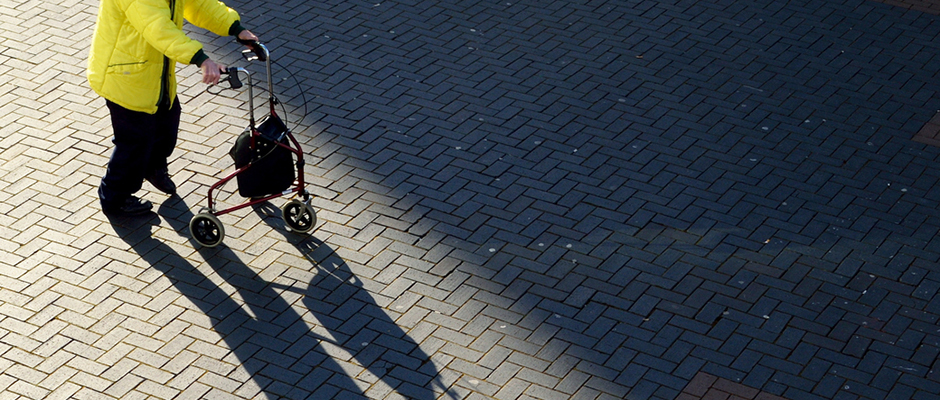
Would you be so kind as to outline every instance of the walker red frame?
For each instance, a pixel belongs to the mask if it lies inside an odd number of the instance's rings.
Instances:
[[[284,134],[290,141],[291,147],[278,140],[273,140],[274,144],[290,151],[296,158],[297,177],[292,188],[275,194],[257,198],[252,198],[247,202],[228,208],[216,210],[216,203],[213,193],[246,170],[252,167],[252,162],[234,171],[214,184],[210,186],[207,197],[208,212],[213,215],[218,216],[226,214],[280,197],[299,193],[306,203],[311,195],[305,190],[304,171],[304,154],[299,142],[288,128]],[[244,52],[246,60],[259,60],[265,62],[269,94],[269,118],[280,118],[277,114],[275,107],[278,102],[274,94],[273,83],[271,68],[270,53],[264,45],[255,41],[239,41],[250,48]],[[242,86],[238,74],[244,72],[248,78],[249,102],[249,128],[251,132],[251,147],[254,148],[254,140],[261,135],[257,128],[254,112],[254,102],[253,87],[250,73],[243,68],[231,67],[224,73],[228,75],[227,81],[236,89]]]

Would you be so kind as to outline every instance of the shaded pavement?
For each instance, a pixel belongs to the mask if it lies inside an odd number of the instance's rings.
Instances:
[[[95,191],[110,152],[110,130],[105,103],[86,87],[84,65],[98,4],[94,1],[16,1],[1,5],[3,47],[0,56],[0,272],[0,398],[132,398],[689,399],[730,395],[751,399],[940,399],[937,358],[940,353],[940,210],[940,148],[914,136],[940,129],[938,83],[940,24],[930,2],[814,1],[533,1],[228,2],[273,51],[278,97],[303,148],[318,223],[310,236],[291,233],[280,219],[281,199],[222,216],[226,237],[219,248],[203,249],[191,240],[187,222],[204,205],[208,187],[233,168],[227,152],[247,121],[245,92],[206,93],[193,66],[180,68],[183,108],[181,141],[170,166],[181,197],[142,192],[159,206],[156,215],[111,221],[99,211]],[[212,56],[229,65],[243,65],[237,44],[188,27]],[[226,187],[228,204],[241,200]]]

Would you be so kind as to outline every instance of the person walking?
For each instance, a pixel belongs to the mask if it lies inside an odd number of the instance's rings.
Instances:
[[[207,56],[200,43],[189,38],[182,29],[184,19],[192,24],[221,36],[232,35],[243,41],[258,41],[257,37],[241,25],[238,13],[218,0],[101,0],[88,60],[87,78],[92,89],[106,100],[112,123],[114,148],[98,190],[102,210],[107,214],[121,216],[147,214],[153,208],[152,203],[134,195],[146,180],[163,193],[176,194],[176,186],[169,176],[168,161],[176,145],[181,112],[177,96],[176,63],[197,65],[202,70],[202,83],[217,84],[225,69]]]

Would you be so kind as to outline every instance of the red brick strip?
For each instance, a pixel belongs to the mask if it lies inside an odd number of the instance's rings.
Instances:
[[[940,146],[940,111],[932,117],[930,121],[925,124],[918,133],[914,136],[913,141],[935,146]]]
[[[680,394],[676,400],[684,400],[707,399],[711,400],[726,399],[753,400],[785,400],[784,398],[764,392],[754,388],[712,375],[703,372],[699,372],[689,383]]]
[[[881,3],[927,13],[936,15],[940,15],[940,1],[934,0],[873,0]]]

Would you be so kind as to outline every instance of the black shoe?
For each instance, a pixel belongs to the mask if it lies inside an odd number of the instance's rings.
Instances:
[[[129,196],[121,206],[106,206],[102,203],[102,210],[106,213],[113,216],[131,216],[142,215],[150,212],[153,206],[151,202],[134,196]]]
[[[176,186],[170,178],[167,168],[163,168],[154,171],[147,176],[146,180],[159,190],[169,195],[172,195],[176,193]]]

